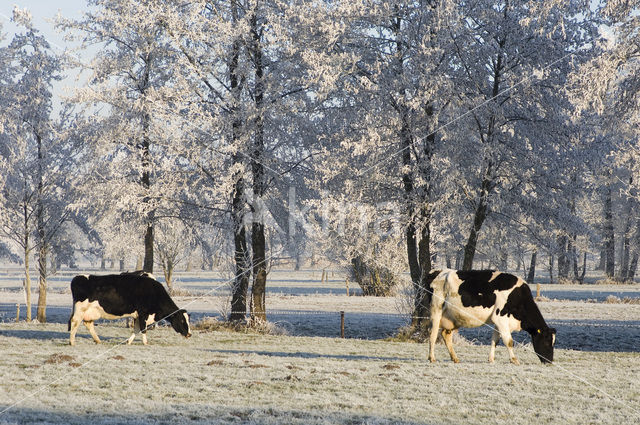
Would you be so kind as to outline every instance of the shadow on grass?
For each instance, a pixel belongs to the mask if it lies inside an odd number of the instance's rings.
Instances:
[[[7,404],[0,404],[0,425],[8,425],[34,423],[40,423],[53,425],[62,424],[114,424],[131,425],[154,424],[210,424],[214,425],[231,424],[281,424],[304,425],[322,425],[345,424],[356,425],[365,424],[388,425],[428,425],[428,422],[419,422],[407,421],[400,419],[350,413],[344,410],[340,411],[316,411],[290,410],[271,408],[236,408],[228,406],[204,405],[173,405],[166,412],[158,411],[163,409],[152,409],[146,414],[121,412],[117,413],[91,413],[85,406],[79,405],[75,408],[79,411],[71,413],[56,410],[46,410],[32,409],[19,406],[7,408]]]
[[[277,351],[255,350],[227,349],[205,349],[202,351],[221,354],[240,354],[247,355],[252,354],[271,357],[297,358],[308,359],[325,359],[348,360],[369,360],[392,361],[415,361],[416,357],[400,357],[394,356],[390,357],[380,356],[374,356],[351,354],[326,354],[307,352],[285,352]]]
[[[68,343],[69,336],[69,332],[52,331],[33,329],[34,330],[28,329],[0,329],[0,337],[4,337],[17,338],[27,340],[54,340],[61,339],[65,340],[65,343]],[[88,334],[84,334],[78,333],[75,338],[78,339],[93,341],[91,336]],[[122,338],[100,336],[100,339],[104,342],[109,342],[113,340],[121,340]]]

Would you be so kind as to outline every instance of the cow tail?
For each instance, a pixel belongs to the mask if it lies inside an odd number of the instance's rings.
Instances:
[[[75,301],[72,306],[72,311],[68,321],[68,332],[72,331],[71,330],[71,322],[75,312]]]

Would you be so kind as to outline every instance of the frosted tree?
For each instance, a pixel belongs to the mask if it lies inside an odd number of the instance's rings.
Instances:
[[[175,268],[185,262],[192,254],[195,248],[196,239],[192,229],[183,222],[176,219],[170,220],[163,220],[157,224],[158,230],[157,235],[154,241],[155,245],[156,258],[156,262],[160,264],[163,272],[166,284],[169,290],[170,294],[174,292],[173,281],[173,275]]]
[[[170,200],[181,183],[179,174],[171,175],[172,167],[181,168],[167,148],[179,137],[179,130],[166,127],[165,117],[171,107],[169,99],[175,93],[168,83],[173,66],[171,50],[167,47],[162,25],[148,12],[157,1],[118,1],[90,0],[91,9],[79,20],[61,20],[57,25],[82,42],[81,50],[92,46],[100,48],[89,64],[83,65],[90,73],[88,85],[76,91],[73,101],[92,111],[93,117],[85,121],[86,143],[84,155],[87,165],[82,179],[85,190],[85,202],[76,208],[90,208],[104,220],[115,220],[111,216],[129,228],[123,231],[142,235],[144,253],[143,270],[153,272],[154,228],[157,217],[174,208]]]
[[[578,13],[585,11],[581,4],[563,3],[538,14],[529,1],[483,1],[462,4],[464,30],[455,39],[456,65],[454,79],[461,108],[465,115],[448,137],[449,158],[457,165],[450,175],[452,187],[460,192],[469,225],[464,248],[463,269],[471,269],[482,227],[489,216],[495,213],[513,217],[509,206],[521,204],[531,192],[544,197],[549,182],[538,175],[550,166],[556,169],[566,160],[556,146],[568,141],[570,110],[567,93],[564,89],[571,64],[575,59],[569,60],[571,52],[582,47],[594,32],[593,24]]]
[[[297,23],[306,2],[250,1],[198,1],[183,7],[159,6],[154,12],[162,21],[178,55],[180,75],[175,80],[177,86],[186,88],[190,97],[188,105],[177,118],[195,124],[189,127],[180,154],[196,167],[201,176],[197,184],[203,195],[199,201],[210,210],[227,211],[226,222],[234,242],[235,280],[232,289],[231,320],[243,320],[249,306],[252,320],[265,321],[265,296],[267,272],[266,206],[268,197],[277,198],[275,184],[294,170],[307,150],[308,141],[304,131],[293,134],[312,113],[303,63],[300,57],[304,51],[301,41],[306,37]],[[251,277],[253,281],[250,298],[248,290]]]
[[[451,87],[447,75],[451,61],[451,31],[455,31],[456,14],[452,2],[345,2],[332,4],[327,13],[333,24],[316,30],[328,47],[316,61],[323,64],[316,68],[325,88],[325,116],[332,134],[326,145],[325,161],[317,164],[319,190],[324,190],[328,197],[325,203],[330,204],[346,193],[348,201],[373,206],[382,201],[394,203],[401,233],[395,236],[395,242],[404,244],[405,255],[401,261],[403,267],[409,266],[412,285],[415,290],[415,323],[424,318],[428,292],[423,289],[421,277],[432,268],[432,215],[438,198],[436,152],[441,139],[435,132],[443,112],[447,108]],[[360,255],[375,255],[381,263],[390,259],[368,250]],[[379,216],[370,218],[375,221],[387,214],[386,208],[380,208]],[[351,238],[348,243],[361,247],[368,246]],[[386,265],[394,271],[402,265]],[[368,238],[371,233],[363,232],[359,237]]]
[[[601,119],[594,121],[600,125],[601,131],[598,136],[610,146],[610,154],[605,169],[610,171],[599,180],[603,195],[601,227],[603,241],[602,266],[608,276],[613,278],[616,258],[615,250],[614,197],[615,186],[622,190],[623,196],[631,203],[637,203],[640,186],[637,179],[640,154],[639,143],[640,135],[638,131],[640,98],[640,16],[640,1],[605,1],[599,12],[603,22],[601,37],[596,41],[601,53],[579,68],[572,76],[572,99],[583,116],[596,113]],[[640,249],[640,222],[634,223],[627,218],[622,226],[621,235],[622,244],[618,277],[622,279],[632,279],[637,265],[637,254]],[[623,201],[622,210],[635,207],[631,204],[625,206]],[[635,254],[630,253],[635,244]]]
[[[52,82],[60,78],[61,62],[46,40],[32,24],[29,12],[15,8],[13,19],[25,31],[15,35],[8,47],[3,49],[2,55],[9,65],[9,74],[3,82],[3,90],[7,96],[3,100],[6,107],[0,134],[2,140],[4,161],[2,196],[3,206],[0,216],[0,233],[22,248],[25,271],[25,288],[27,303],[27,320],[31,320],[31,280],[29,270],[32,252],[37,250],[39,282],[37,320],[42,323],[46,322],[47,260],[51,247],[51,242],[60,226],[68,218],[65,209],[65,171],[63,167],[64,155],[56,124],[52,118]]]

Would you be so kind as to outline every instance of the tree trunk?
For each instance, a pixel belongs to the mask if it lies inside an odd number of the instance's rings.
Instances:
[[[604,230],[605,252],[606,254],[605,271],[607,277],[613,278],[615,274],[615,242],[613,218],[612,205],[612,189],[608,186],[605,194],[604,211],[604,217],[605,221]]]
[[[487,216],[487,205],[482,197],[475,212],[473,226],[471,229],[468,240],[464,248],[464,256],[462,268],[464,270],[471,270],[473,266],[473,262],[480,230]]]
[[[499,265],[498,269],[501,270],[506,271],[508,267],[508,253],[505,251],[501,251],[500,254],[499,261]]]
[[[531,256],[531,260],[526,281],[529,283],[534,283],[537,258],[537,251],[534,251]]]
[[[421,271],[418,259],[418,250],[416,238],[416,230],[413,218],[410,218],[410,222],[407,226],[406,233],[406,243],[408,260],[410,275],[412,281],[414,285],[418,284],[420,280]]]
[[[482,180],[478,200],[475,211],[473,224],[466,244],[464,248],[463,270],[471,270],[473,266],[473,262],[477,247],[479,232],[488,214],[488,197],[492,193],[494,186],[494,164],[491,159],[483,158],[483,165],[486,160],[486,168]],[[504,41],[498,41],[499,49],[495,62],[495,66],[493,70],[492,99],[496,99],[500,93],[500,85],[502,80],[503,62],[503,53],[501,50],[504,46]],[[493,142],[495,134],[495,125],[496,119],[495,115],[491,115],[488,120],[486,130],[480,127],[480,140],[484,143],[489,145]]]
[[[578,278],[578,282],[581,284],[583,284],[585,279],[587,263],[587,252],[585,251],[583,255],[583,262],[582,271],[580,277]]]
[[[597,265],[595,270],[598,271],[603,271],[605,270],[606,260],[606,250],[603,245],[603,247],[600,251],[600,255],[598,265]]]
[[[29,240],[28,235],[25,235],[25,239],[26,247],[24,250],[24,257],[25,277],[24,288],[25,292],[26,304],[26,318],[27,322],[31,322],[32,318],[31,307],[32,302],[31,299],[31,287],[30,270],[29,272],[30,264],[30,260],[29,258],[30,254],[30,250],[28,247]]]
[[[630,254],[631,244],[629,232],[628,226],[623,237],[622,254],[622,259],[621,266],[619,272],[619,279],[622,281],[626,280],[627,275],[628,277],[630,262]]]
[[[264,159],[264,122],[263,113],[264,88],[263,74],[264,70],[262,49],[260,45],[261,31],[257,19],[257,10],[258,4],[257,2],[250,21],[252,38],[251,49],[253,58],[255,77],[255,84],[254,101],[256,110],[254,143],[251,163],[252,167],[253,187],[253,209],[252,237],[251,236],[253,261],[252,265],[253,271],[251,314],[252,321],[266,321],[266,308],[265,303],[267,274],[266,263],[266,247],[263,204],[263,198],[266,191],[265,171],[263,163]]]
[[[297,251],[296,249],[295,260],[295,264],[294,269],[295,271],[299,271],[301,269],[302,263],[302,256],[298,249]]]
[[[232,289],[231,312],[229,318],[230,321],[237,321],[244,320],[246,316],[247,306],[247,295],[249,283],[249,276],[250,270],[248,266],[249,262],[247,247],[246,232],[244,224],[244,182],[240,177],[235,185],[234,195],[232,205],[232,215],[234,235],[235,278]]]
[[[170,296],[171,295],[173,294],[172,277],[174,267],[173,263],[174,262],[169,259],[165,260],[167,261],[163,261],[163,272],[165,279],[166,284],[169,291]]]
[[[154,231],[155,211],[153,206],[148,206],[152,203],[149,196],[151,185],[151,167],[150,136],[151,116],[148,109],[149,107],[146,97],[146,91],[150,78],[152,59],[148,54],[144,59],[145,65],[141,87],[141,93],[143,105],[142,117],[142,140],[139,146],[142,158],[142,169],[141,184],[145,193],[143,201],[148,207],[148,211],[145,218],[144,251],[143,271],[153,274],[154,260]]]
[[[37,321],[40,323],[46,323],[46,314],[47,292],[47,250],[46,243],[41,241],[38,258],[39,284],[39,290],[37,312]]]
[[[424,224],[421,233],[420,241],[418,245],[420,266],[421,274],[419,283],[416,287],[414,305],[414,311],[412,315],[412,326],[420,326],[427,322],[430,312],[431,297],[432,293],[430,287],[430,283],[427,278],[432,268],[431,260],[430,241],[430,223],[429,225],[430,213],[425,205],[421,211],[424,219]]]
[[[625,280],[630,282],[633,281],[637,270],[637,267],[640,254],[640,217],[638,220],[637,218],[635,243],[636,247],[633,255],[631,259]]]
[[[557,267],[558,269],[558,279],[564,279],[568,278],[569,268],[569,261],[567,253],[568,249],[567,250],[568,239],[566,235],[562,234],[557,237],[558,253]]]
[[[245,183],[240,171],[235,177],[231,210],[234,239],[235,278],[232,289],[231,309],[229,321],[238,321],[245,320],[246,316],[250,268],[245,223]],[[241,43],[240,39],[235,39],[232,45],[232,50],[229,65],[229,74],[231,94],[233,96],[232,145],[238,144],[240,137],[242,123],[238,107],[240,100],[240,80],[238,75],[239,57]],[[238,2],[231,0],[231,10],[233,23],[237,22],[238,16]],[[234,165],[242,165],[242,156],[237,152],[232,158]]]
[[[554,256],[550,252],[549,257],[549,276],[550,282],[548,283],[552,284],[554,283],[553,274]]]
[[[141,269],[148,273],[153,273],[153,225],[150,221],[147,225],[147,229],[144,234],[144,261]]]
[[[637,268],[639,257],[639,253],[636,251],[633,256],[631,261],[630,264],[627,275],[625,280],[631,282],[633,281],[637,270]]]

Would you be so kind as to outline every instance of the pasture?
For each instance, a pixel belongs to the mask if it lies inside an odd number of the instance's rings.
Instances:
[[[524,332],[514,334],[521,366],[510,365],[505,347],[498,345],[495,365],[486,363],[491,329],[481,328],[461,331],[462,338],[455,347],[462,363],[453,365],[443,344],[436,347],[437,364],[429,364],[426,359],[427,344],[384,340],[407,322],[403,297],[374,298],[346,295],[344,279],[337,274],[321,285],[319,271],[274,271],[270,276],[267,299],[268,317],[283,331],[278,335],[265,335],[199,330],[188,341],[164,325],[148,332],[150,345],[144,347],[138,338],[131,346],[124,345],[129,333],[121,321],[102,321],[95,327],[104,344],[94,345],[87,331],[81,326],[76,347],[68,346],[67,322],[72,301],[67,287],[71,274],[60,274],[51,283],[47,324],[15,323],[15,303],[21,302],[20,279],[13,271],[0,275],[0,424],[116,423],[121,424],[435,424],[532,423],[607,424],[640,422],[640,305],[614,301],[640,298],[640,286],[575,286],[543,285],[544,301],[537,302],[547,322],[559,329],[554,366],[544,366],[538,361]],[[210,316],[224,315],[229,301],[223,275],[183,273],[176,283],[183,295],[173,298],[179,306],[188,308],[196,322]],[[339,311],[345,311],[346,339],[339,339]]]

